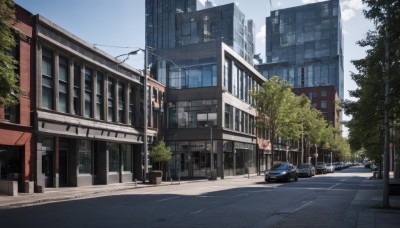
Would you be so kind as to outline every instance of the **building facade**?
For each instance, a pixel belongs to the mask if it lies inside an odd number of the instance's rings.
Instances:
[[[148,56],[148,62],[153,64],[157,62],[157,70],[167,66],[162,61],[162,55],[160,59],[160,51],[168,49],[178,48],[182,46],[190,45],[195,47],[196,44],[210,42],[223,42],[233,49],[250,64],[253,65],[254,45],[254,24],[252,20],[246,20],[244,15],[234,3],[220,6],[216,6],[209,1],[204,5],[197,0],[190,0],[186,1],[178,0],[161,1],[153,0],[146,0],[146,46],[152,48],[153,55]],[[155,79],[166,85],[166,75],[158,70],[154,71]]]
[[[338,0],[329,0],[290,8],[271,11],[271,16],[266,18],[266,63],[255,66],[267,79],[275,75],[291,83],[295,89],[299,89],[306,94],[315,92],[321,86],[329,86],[333,85],[338,95],[340,100],[343,100],[344,93],[343,64],[343,43],[340,6]],[[334,119],[326,119],[330,122],[337,123],[336,127],[341,128],[340,124]],[[326,101],[333,104],[335,96],[331,96],[332,100]],[[331,115],[326,115],[326,117],[334,117]]]
[[[256,173],[259,168],[260,158],[264,159],[268,153],[265,145],[259,149],[254,124],[256,113],[250,105],[254,102],[248,91],[259,87],[265,80],[257,71],[238,54],[222,42],[209,42],[198,44],[195,52],[192,46],[183,46],[178,48],[161,51],[162,56],[168,59],[172,59],[176,65],[171,65],[169,69],[166,92],[167,96],[167,145],[173,150],[173,159],[168,163],[168,168],[172,176],[179,176],[185,178],[199,178],[210,177],[214,171],[218,177],[244,174],[245,172]]]
[[[41,191],[46,187],[78,186],[127,182],[131,182],[135,179],[141,179],[143,174],[143,155],[142,151],[143,139],[143,107],[143,90],[141,81],[143,77],[139,71],[119,61],[82,40],[43,17],[37,14],[36,19],[36,45],[35,49],[36,69],[35,87],[36,95],[34,115],[36,140],[35,144],[36,154],[36,181],[37,191]],[[155,131],[149,131],[148,138],[156,137]]]
[[[32,112],[35,99],[35,91],[32,85],[31,75],[34,75],[34,58],[35,48],[33,36],[35,25],[31,13],[19,7],[15,7],[15,19],[18,21],[12,27],[17,44],[15,49],[11,53],[18,62],[17,72],[20,79],[19,83],[22,92],[17,105],[6,107],[0,107],[0,179],[17,181],[19,191],[29,193],[33,192],[33,182],[35,163],[33,128]]]

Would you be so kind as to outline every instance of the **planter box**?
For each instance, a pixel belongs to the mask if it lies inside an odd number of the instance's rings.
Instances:
[[[161,184],[162,178],[162,172],[160,171],[152,171],[154,172],[150,172],[149,175],[149,183],[152,184]]]

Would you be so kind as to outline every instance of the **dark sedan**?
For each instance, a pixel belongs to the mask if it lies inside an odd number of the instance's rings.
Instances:
[[[276,165],[275,165],[269,170],[265,171],[265,181],[268,182],[273,180],[290,182],[290,180],[298,181],[298,174],[297,170],[295,166],[289,163],[281,163]]]

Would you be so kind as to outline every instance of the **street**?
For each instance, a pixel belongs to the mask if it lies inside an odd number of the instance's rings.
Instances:
[[[353,208],[358,206],[354,203],[361,192],[366,193],[370,190],[375,190],[378,186],[369,184],[369,178],[372,174],[370,170],[360,166],[350,168],[330,174],[318,175],[311,178],[301,178],[296,182],[284,183],[276,182],[268,183],[264,182],[264,176],[238,177],[215,181],[201,181],[178,185],[169,185],[150,188],[145,188],[100,194],[93,197],[17,208],[1,209],[0,214],[1,227],[231,227],[316,227],[320,226],[329,227],[352,227],[354,218]]]

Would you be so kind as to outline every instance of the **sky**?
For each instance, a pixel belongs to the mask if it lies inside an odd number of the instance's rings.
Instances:
[[[18,4],[33,14],[39,14],[50,20],[59,26],[108,53],[113,56],[117,56],[145,46],[145,0],[13,0]],[[356,85],[351,79],[350,72],[356,72],[356,70],[350,61],[363,58],[366,54],[366,49],[358,46],[356,42],[365,38],[367,31],[374,29],[373,23],[365,18],[362,11],[366,7],[362,4],[362,0],[340,0],[342,15],[342,20],[344,44],[344,99],[351,99],[347,91],[356,89]],[[262,59],[265,55],[265,20],[271,10],[275,10],[317,2],[326,0],[212,0],[217,5],[222,5],[230,3],[235,3],[245,15],[247,19],[251,19],[255,22],[256,30],[256,53],[261,53]],[[136,68],[143,69],[143,54],[132,56],[125,62]],[[343,130],[343,136],[347,137],[348,131],[345,127]],[[348,120],[352,117],[344,116],[342,120]],[[207,0],[200,0],[203,2]]]

